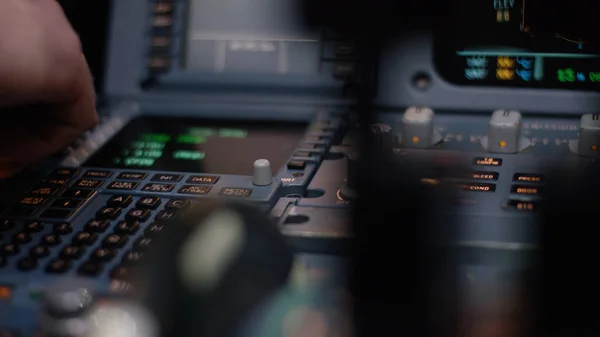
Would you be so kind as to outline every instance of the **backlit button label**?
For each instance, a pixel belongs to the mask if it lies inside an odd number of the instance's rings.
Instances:
[[[494,184],[478,183],[467,183],[462,185],[462,187],[464,191],[483,192],[494,192],[496,189],[496,185]]]
[[[219,176],[191,176],[187,179],[186,183],[193,184],[214,184],[219,180]]]
[[[26,197],[22,199],[19,202],[20,205],[31,206],[35,206],[42,205],[46,203],[48,199],[47,198],[39,197]]]
[[[58,188],[46,187],[39,187],[41,188],[37,188],[30,191],[30,194],[35,195],[45,196],[49,196],[54,194],[59,190]]]
[[[112,174],[113,173],[109,171],[105,171],[89,170],[91,171],[87,171],[84,175],[85,177],[96,178],[107,178],[111,176]]]
[[[118,179],[131,180],[142,180],[146,178],[147,176],[147,174],[142,172],[121,172],[117,177]]]
[[[86,179],[82,179],[78,181],[77,180],[76,186],[80,187],[91,188],[97,188],[103,185],[103,181],[101,180]]]
[[[540,189],[541,188],[536,186],[518,185],[513,185],[511,189],[511,193],[517,194],[528,195],[538,195],[541,193]]]
[[[165,174],[157,174],[152,177],[151,181],[166,182],[177,182],[181,180],[182,176],[183,175]]]
[[[533,211],[538,209],[539,207],[539,202],[537,201],[531,201],[513,200],[509,200],[507,203],[507,207],[513,209],[523,211]]]
[[[475,157],[473,161],[473,165],[482,166],[497,166],[495,167],[501,166],[503,161],[501,158],[483,157]]]
[[[498,176],[499,176],[498,172],[487,172],[477,171],[471,173],[471,178],[475,180],[485,180],[494,181],[498,180]]]
[[[60,168],[62,169],[58,169],[52,172],[50,175],[54,177],[70,177],[76,173],[78,172],[78,170],[73,168]]]
[[[69,181],[69,178],[55,178],[53,179],[48,179],[43,181],[42,184],[47,185],[59,186],[64,185]]]
[[[539,174],[528,174],[518,173],[513,175],[513,181],[517,182],[530,183],[542,183],[543,181],[543,176]]]
[[[145,185],[142,189],[142,191],[148,192],[161,193],[167,193],[172,191],[175,185],[171,184],[160,184],[156,183],[154,184],[149,184]]]
[[[136,182],[118,181],[114,181],[107,187],[108,189],[117,190],[134,190],[140,184]]]
[[[209,193],[212,187],[204,186],[185,185],[177,192],[183,194],[201,195],[205,195]]]
[[[232,197],[248,197],[252,194],[253,190],[252,189],[240,188],[222,188],[219,194],[223,196]]]

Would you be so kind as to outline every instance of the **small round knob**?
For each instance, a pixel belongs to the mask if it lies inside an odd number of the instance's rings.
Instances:
[[[581,117],[580,122],[579,135],[577,140],[571,141],[570,146],[571,151],[585,157],[598,157],[600,150],[600,114],[586,114]]]
[[[75,279],[69,279],[67,280],[63,280],[46,288],[44,299],[45,310],[48,315],[56,318],[67,317],[72,317],[86,312],[93,305],[93,297],[91,292],[88,288],[89,284],[83,280]]]
[[[346,199],[353,199],[357,197],[356,186],[358,175],[358,167],[360,156],[356,153],[351,153],[347,155],[347,175],[345,183],[340,190],[341,196]]]
[[[434,111],[428,108],[410,107],[405,112],[402,119],[401,126],[400,142],[403,147],[414,148],[428,148],[442,141],[442,136],[435,132],[433,123],[434,115]]]
[[[270,162],[266,159],[259,159],[254,162],[253,180],[253,184],[259,186],[267,186],[272,184],[273,180],[273,176]]]
[[[522,130],[521,115],[518,111],[504,110],[498,110],[493,112],[489,124],[489,128],[487,137],[483,137],[481,141],[482,146],[489,152],[496,153],[517,153],[524,150],[531,144],[529,139],[522,137]]]

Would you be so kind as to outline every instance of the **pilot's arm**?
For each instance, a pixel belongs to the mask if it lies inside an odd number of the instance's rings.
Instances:
[[[95,110],[95,96],[91,74],[83,54],[78,36],[71,27],[58,3],[54,0],[1,0],[0,8],[0,178],[8,177],[25,167],[65,147],[76,139],[80,134],[98,123],[98,117]],[[35,106],[30,109],[9,109],[17,106]]]

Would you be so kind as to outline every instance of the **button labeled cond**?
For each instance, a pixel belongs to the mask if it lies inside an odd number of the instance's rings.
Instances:
[[[464,191],[483,192],[494,192],[496,189],[496,185],[494,184],[480,183],[466,183],[462,185],[462,187]]]

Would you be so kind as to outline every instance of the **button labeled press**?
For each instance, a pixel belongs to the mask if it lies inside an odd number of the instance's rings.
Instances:
[[[513,181],[517,182],[530,183],[542,183],[544,179],[542,175],[538,174],[530,174],[518,173],[513,175]]]

